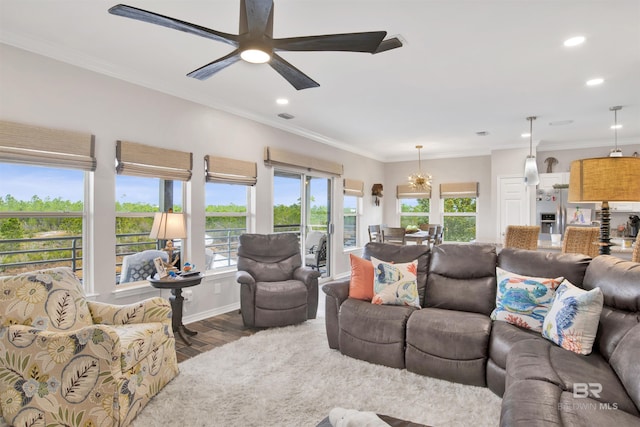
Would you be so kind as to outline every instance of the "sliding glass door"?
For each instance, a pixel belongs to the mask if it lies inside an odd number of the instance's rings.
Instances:
[[[331,178],[310,174],[275,169],[274,174],[273,232],[293,232],[299,235],[303,259],[306,264],[322,272],[322,277],[328,277],[330,273],[329,257],[331,244],[331,188],[332,182]]]

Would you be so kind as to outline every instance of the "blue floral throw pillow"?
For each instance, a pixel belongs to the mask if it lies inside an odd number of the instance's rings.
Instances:
[[[496,271],[498,287],[496,297],[496,307],[491,314],[491,319],[504,321],[523,328],[541,332],[545,317],[553,301],[556,289],[564,279],[563,277],[553,278],[542,278],[519,275],[502,269],[498,267]]]
[[[543,324],[542,336],[563,348],[579,354],[587,355],[591,353],[593,344],[595,339],[603,306],[603,294],[599,287],[588,291],[576,287],[565,279],[557,289],[555,298]]]
[[[372,257],[370,258],[374,268],[374,294],[371,303],[381,305],[405,305],[420,308],[420,303],[417,285],[417,260],[409,263],[398,263],[396,264],[382,261]]]

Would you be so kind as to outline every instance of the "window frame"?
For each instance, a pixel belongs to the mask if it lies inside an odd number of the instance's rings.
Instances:
[[[360,227],[362,212],[362,201],[363,197],[349,194],[343,194],[343,250],[348,251],[356,249],[361,247]],[[346,217],[355,217],[355,228],[354,232],[355,236],[355,245],[346,246],[345,233],[346,226],[345,220]],[[345,204],[344,202],[347,197],[351,197],[355,199],[355,212],[351,214],[347,214],[345,211]]]
[[[446,217],[473,217],[475,220],[475,232],[473,238],[469,241],[473,241],[477,239],[478,231],[477,223],[478,211],[479,197],[477,196],[475,197],[443,197],[441,200],[441,213],[442,223],[444,228],[443,235],[443,241],[450,242],[457,242],[468,243],[468,242],[453,240],[447,240],[446,238],[447,234],[445,221]],[[445,199],[475,199],[475,212],[445,212]]]

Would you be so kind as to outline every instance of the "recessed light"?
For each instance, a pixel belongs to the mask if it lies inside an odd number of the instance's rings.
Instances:
[[[573,120],[561,120],[559,121],[549,122],[549,125],[552,126],[561,126],[568,125],[573,123]]]
[[[563,43],[565,47],[572,47],[577,46],[581,44],[586,40],[584,36],[576,36],[568,39],[563,42],[565,43]]]
[[[285,105],[289,104],[289,100],[285,98],[278,98],[276,101],[277,104],[280,105]]]
[[[611,127],[609,128],[614,129],[621,129],[623,127],[622,124],[619,124],[615,125],[611,125]]]
[[[529,133],[523,133],[522,132],[521,137],[526,138],[530,137],[532,135]]]
[[[604,81],[604,79],[602,78],[595,78],[588,80],[586,83],[587,86],[594,86],[602,84]]]

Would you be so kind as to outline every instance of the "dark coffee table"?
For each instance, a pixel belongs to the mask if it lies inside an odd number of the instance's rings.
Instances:
[[[188,287],[195,286],[201,283],[203,275],[199,273],[186,276],[166,277],[161,279],[157,279],[152,277],[147,278],[153,287],[160,289],[171,289],[172,296],[169,298],[172,309],[172,327],[174,334],[177,334],[188,346],[193,345],[188,336],[195,336],[198,332],[190,330],[184,325],[182,320],[183,314],[183,306],[184,298],[182,295],[182,289]]]

